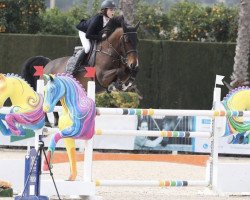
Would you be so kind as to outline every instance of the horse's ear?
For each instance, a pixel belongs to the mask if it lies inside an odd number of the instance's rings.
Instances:
[[[228,91],[232,91],[234,88],[228,83],[226,81],[222,80],[223,84],[230,90]]]
[[[43,77],[44,81],[53,81],[54,80],[52,76],[51,75],[43,74]]]
[[[127,27],[124,21],[121,22],[122,26],[124,32],[127,32]]]
[[[0,90],[6,87],[6,76],[5,78],[4,74],[0,74]]]
[[[54,76],[51,74],[49,74],[50,80],[53,81],[54,81]]]
[[[140,20],[135,26],[135,30],[137,30],[140,24]]]
[[[5,78],[6,78],[4,74],[0,73],[0,80],[5,80]]]

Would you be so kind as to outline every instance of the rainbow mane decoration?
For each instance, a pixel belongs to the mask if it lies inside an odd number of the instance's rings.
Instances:
[[[222,103],[226,111],[235,110],[239,111],[250,110],[250,88],[248,87],[240,87],[233,90],[225,96],[222,102]],[[226,136],[232,134],[242,133],[250,130],[250,123],[244,122],[244,121],[243,117],[233,117],[233,116],[227,118],[226,129],[224,136]]]
[[[79,82],[72,76],[68,74],[59,74],[55,75],[44,75],[44,79],[48,81],[45,89],[45,94],[43,108],[45,112],[52,112],[58,101],[60,101],[62,105],[63,109],[62,115],[60,115],[59,122],[59,128],[60,132],[52,135],[49,146],[47,156],[50,161],[55,150],[56,145],[59,140],[63,138],[65,142],[68,155],[70,162],[71,168],[71,172],[69,180],[75,180],[77,173],[76,166],[75,143],[75,139],[80,139],[87,140],[93,138],[94,133],[96,110],[94,101],[87,96],[85,90]],[[49,166],[44,162],[43,170],[48,170]]]
[[[9,114],[0,114],[0,130],[3,135],[9,136],[14,135],[18,136],[22,136],[26,134],[24,128],[33,129],[41,129],[44,125],[45,119],[45,115],[42,108],[43,98],[40,94],[36,93],[33,89],[27,82],[17,75],[11,74],[3,75],[5,74],[0,74],[0,108],[2,107],[7,99],[10,98],[12,104],[12,108]],[[3,122],[4,120],[8,126],[7,128]]]

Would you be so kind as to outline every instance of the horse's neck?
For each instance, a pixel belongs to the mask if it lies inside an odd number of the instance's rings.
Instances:
[[[109,37],[108,39],[111,44],[112,42],[112,44],[114,47],[119,45],[119,42],[121,37],[123,33],[123,29],[121,28],[117,28]]]
[[[66,103],[66,101],[65,97],[61,97],[63,98],[60,100],[63,110],[63,114],[69,114],[70,111]]]
[[[237,92],[237,91],[229,98],[227,103],[229,108],[229,109],[234,110],[250,110],[250,100],[249,102],[250,96],[250,91],[249,89],[247,90],[241,90]]]
[[[39,97],[29,85],[24,81],[18,78],[10,78],[8,82],[10,82],[7,84],[11,87],[8,88],[14,91],[11,92],[10,98],[12,105],[12,106],[17,107],[19,108],[18,112],[26,112],[34,110],[38,104],[40,99],[39,98]]]

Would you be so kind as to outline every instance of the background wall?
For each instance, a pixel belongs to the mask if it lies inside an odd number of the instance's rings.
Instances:
[[[141,108],[196,109],[211,109],[212,105],[212,98],[215,79],[216,74],[227,76],[228,81],[233,70],[233,66],[235,51],[235,44],[225,43],[214,43],[182,42],[158,41],[141,40],[139,46],[139,57],[140,71],[136,81],[139,89],[142,93],[144,97],[140,105]],[[21,73],[20,65],[28,58],[33,56],[42,55],[53,59],[69,55],[72,55],[74,47],[80,44],[79,37],[61,36],[28,35],[12,34],[0,34],[0,73]],[[223,96],[228,91],[223,87]]]

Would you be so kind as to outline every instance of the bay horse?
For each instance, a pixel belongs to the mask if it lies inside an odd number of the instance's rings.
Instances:
[[[137,47],[138,40],[137,35],[137,30],[139,26],[139,22],[133,27],[125,24],[123,16],[118,16],[109,20],[109,21],[103,31],[107,36],[103,39],[97,42],[97,47],[93,51],[92,55],[87,56],[90,57],[95,57],[94,62],[95,72],[96,92],[118,90],[127,91],[134,87],[136,91],[138,91],[133,85],[134,81],[139,70],[138,54]],[[34,83],[34,79],[36,79],[31,72],[34,71],[33,67],[35,62],[38,66],[40,61],[43,66],[45,62],[44,74],[54,74],[66,72],[67,63],[70,57],[64,57],[53,60],[48,60],[48,58],[41,56],[29,58],[23,66],[22,75],[30,84]],[[81,70],[78,72],[73,74],[76,79],[82,84],[85,89],[87,89],[87,82],[92,79],[84,77],[86,70]],[[83,60],[80,64],[81,65],[87,64]],[[56,117],[55,124],[57,124],[58,117]],[[80,68],[77,65],[76,68]]]

